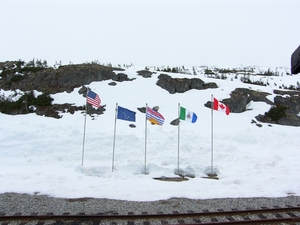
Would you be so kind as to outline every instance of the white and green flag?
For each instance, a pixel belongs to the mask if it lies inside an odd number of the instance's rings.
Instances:
[[[186,109],[187,108],[180,107],[180,114],[179,119],[182,120],[193,123],[195,123],[197,119],[197,115],[193,112]]]

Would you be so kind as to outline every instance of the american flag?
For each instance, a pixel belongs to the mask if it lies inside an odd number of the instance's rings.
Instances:
[[[152,109],[148,107],[147,106],[146,112],[146,116],[147,120],[148,120],[152,123],[158,125],[163,125],[165,119],[164,118],[159,112],[155,111]]]
[[[87,103],[92,104],[90,105],[97,107],[95,108],[100,108],[100,105],[101,101],[99,95],[92,91],[89,91],[87,95]]]

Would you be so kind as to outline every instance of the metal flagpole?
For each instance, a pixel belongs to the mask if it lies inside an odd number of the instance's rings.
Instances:
[[[83,141],[82,157],[82,165],[83,167],[84,153],[85,139],[86,124],[87,110],[87,100],[86,101],[85,116],[84,124],[84,128]],[[88,94],[88,89],[87,92]],[[87,96],[85,97],[87,98]]]
[[[179,176],[179,156],[180,142],[180,103],[178,103],[178,169],[177,172]]]
[[[114,132],[113,147],[113,151],[112,166],[112,171],[113,173],[114,163],[114,159],[115,145],[115,141],[116,131],[116,127],[117,115],[118,103],[116,103],[115,116]]]
[[[214,174],[213,171],[213,103],[214,105],[213,95],[211,95],[211,172],[212,176]]]
[[[147,114],[145,117],[145,175],[146,173],[146,154],[147,140]],[[146,114],[147,112],[147,108],[148,106],[146,102],[146,104]]]

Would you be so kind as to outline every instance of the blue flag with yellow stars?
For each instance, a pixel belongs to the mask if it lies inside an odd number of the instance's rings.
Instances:
[[[132,111],[122,107],[118,106],[117,113],[117,119],[125,120],[130,121],[136,122],[135,121],[135,116],[136,112]]]

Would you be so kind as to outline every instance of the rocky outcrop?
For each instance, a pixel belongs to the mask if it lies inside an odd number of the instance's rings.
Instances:
[[[0,80],[0,87],[6,90],[10,89],[11,90],[19,89],[24,91],[37,90],[46,93],[52,94],[65,91],[72,92],[74,88],[79,87],[83,85],[87,85],[94,81],[112,80],[120,82],[125,81],[130,81],[127,75],[123,73],[116,74],[114,71],[122,69],[110,67],[103,66],[98,64],[80,64],[76,65],[71,65],[61,66],[57,69],[49,68],[45,68],[35,72],[28,73],[22,76],[18,76],[20,79],[13,79],[14,77],[9,74],[4,77]]]
[[[235,113],[240,113],[245,111],[248,104],[252,101],[257,102],[261,101],[271,105],[273,105],[273,102],[268,99],[267,96],[271,94],[264,92],[260,92],[244,88],[237,88],[229,95],[232,97],[225,99],[224,98],[221,102],[230,107],[230,112]],[[206,107],[211,108],[211,101],[208,101],[205,105]]]
[[[198,78],[194,78],[190,79],[186,78],[173,78],[170,76],[166,74],[160,74],[158,77],[157,85],[166,90],[171,94],[178,93],[183,93],[189,90],[194,89],[201,90],[211,88],[217,88],[217,85],[214,83],[206,83],[200,79]]]
[[[281,96],[277,96],[274,98],[274,102],[276,106],[277,105],[283,106],[287,108],[285,111],[285,116],[278,120],[278,124],[284,125],[295,126],[300,126],[300,98],[299,94],[298,96],[293,96],[287,97],[285,98]]]
[[[23,91],[29,91],[36,90],[42,92],[47,95],[65,91],[69,92],[73,91],[75,87],[83,87],[78,91],[85,99],[88,87],[83,86],[89,84],[94,81],[113,80],[108,84],[114,86],[118,82],[131,81],[125,73],[116,73],[116,71],[123,71],[122,69],[104,66],[97,64],[84,64],[60,66],[59,68],[49,68],[46,63],[31,63],[26,64],[21,61],[10,61],[6,62],[0,62],[0,88],[6,90],[14,90],[19,89]],[[230,98],[224,99],[221,101],[227,105],[232,113],[241,113],[247,110],[247,106],[251,101],[258,102],[256,101],[264,102],[270,105],[270,111],[256,117],[257,121],[292,126],[300,126],[300,91],[292,90],[273,90],[276,95],[273,102],[267,98],[270,93],[256,91],[245,88],[237,88],[230,94]],[[52,99],[49,105],[30,104],[25,101],[8,112],[4,112],[13,115],[34,112],[39,115],[50,116],[56,118],[60,118],[63,113],[73,113],[77,111],[85,112],[85,106],[74,106],[71,104],[52,104]],[[218,88],[215,83],[206,83],[198,78],[173,78],[166,74],[159,74],[156,84],[160,87],[172,94],[177,93],[183,93],[192,89],[201,90],[211,88]],[[105,105],[98,109],[94,108],[88,104],[86,113],[92,116],[96,114],[103,114],[105,110]],[[146,70],[137,71],[137,74],[145,78],[151,77],[153,72]],[[179,121],[178,118],[171,122],[172,125],[178,125]],[[146,112],[146,108],[142,107],[137,109],[144,114]],[[211,109],[211,101],[208,101],[205,106]],[[2,109],[10,108],[6,103],[5,108],[2,104]],[[2,98],[2,102],[8,101]],[[158,111],[158,106],[154,108]],[[13,104],[17,102],[9,102]]]
[[[141,71],[137,71],[137,74],[145,78],[151,78],[151,77],[153,73],[151,71],[147,70],[139,70]]]
[[[93,108],[91,105],[87,105],[87,108],[84,107],[86,106],[75,106],[71,104],[66,104],[56,104],[49,106],[40,106],[36,108],[35,113],[38,115],[49,117],[57,118],[57,119],[61,118],[64,113],[68,113],[73,114],[76,112],[74,111],[80,111],[85,112],[86,108],[87,110],[87,114],[93,117],[93,115],[97,114],[98,115],[103,114],[106,109],[105,110],[105,105],[101,107],[98,109]]]
[[[298,95],[294,95],[289,97],[276,96],[274,99],[274,108],[271,108],[269,112],[267,112],[263,115],[259,114],[256,118],[258,121],[277,124],[283,125],[294,126],[300,126],[300,96]]]
[[[289,96],[296,95],[300,95],[300,91],[290,90],[274,90],[274,92],[273,90],[274,94],[285,95],[291,95]]]
[[[69,113],[74,114],[74,112],[79,110],[83,110],[86,109],[82,106],[79,107],[71,105],[72,104],[53,104],[55,105],[47,106],[40,106],[36,108],[35,113],[38,115],[43,116],[56,118],[58,119],[62,117],[61,113]]]
[[[274,102],[270,101],[267,97],[270,93],[255,91],[244,88],[237,88],[229,95],[232,97],[225,99],[221,101],[230,108],[230,112],[235,113],[241,113],[245,111],[247,106],[251,101],[258,102],[264,102],[270,105],[270,111],[265,113],[264,115],[259,115],[255,117],[258,121],[266,123],[270,123],[283,125],[294,126],[300,126],[300,96],[296,92],[284,91],[279,93],[286,95],[288,93],[292,96],[285,97],[278,95],[274,98]],[[211,100],[204,104],[206,107],[211,108]]]
[[[246,107],[251,101],[256,102],[264,102],[270,105],[273,105],[273,102],[268,99],[267,96],[271,94],[269,93],[256,91],[244,88],[237,88],[229,95],[232,96],[228,99],[224,99],[223,102],[224,104],[228,105],[231,111],[231,112],[238,113],[242,112],[246,110]]]

